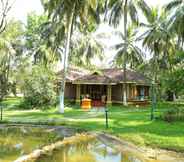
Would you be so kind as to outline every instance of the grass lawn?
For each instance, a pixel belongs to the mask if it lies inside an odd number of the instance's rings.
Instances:
[[[113,106],[109,108],[109,129],[105,129],[105,113],[102,111],[95,111],[85,112],[75,106],[66,106],[64,114],[58,114],[56,108],[49,109],[44,111],[38,110],[19,110],[15,109],[16,105],[18,104],[20,99],[12,99],[14,98],[4,101],[4,121],[10,122],[25,123],[42,123],[58,125],[67,125],[92,131],[102,131],[107,132],[132,142],[138,145],[145,146],[149,146],[153,148],[160,148],[178,151],[184,152],[184,122],[180,122],[168,123],[160,120],[150,121],[150,107],[141,107],[137,108],[133,107]],[[160,116],[161,113],[169,108],[178,105],[165,103],[160,103],[157,110],[156,115]]]

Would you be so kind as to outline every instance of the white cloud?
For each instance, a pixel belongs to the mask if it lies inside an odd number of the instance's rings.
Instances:
[[[166,4],[172,0],[144,0],[146,1],[148,5],[161,7],[162,6]]]
[[[15,0],[15,1],[9,15],[9,17],[12,17],[19,20],[23,21],[25,24],[26,20],[27,14],[33,11],[34,11],[38,14],[44,13],[43,12],[43,8],[41,4],[40,0]]]

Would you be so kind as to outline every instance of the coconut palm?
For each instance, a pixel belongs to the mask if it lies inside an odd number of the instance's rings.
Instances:
[[[71,38],[73,29],[76,22],[79,21],[87,26],[90,21],[96,20],[97,16],[98,16],[95,11],[96,11],[98,5],[98,1],[96,0],[88,0],[90,1],[82,0],[55,0],[57,1],[52,0],[48,0],[46,1],[42,1],[46,11],[47,11],[49,16],[52,21],[52,24],[58,24],[58,28],[59,28],[59,24],[64,23],[65,29],[65,33],[66,37],[64,54],[63,61],[63,76],[61,88],[60,101],[59,113],[64,113],[64,97],[65,83],[68,66],[68,62],[70,50]]]
[[[121,41],[122,42],[117,44],[113,47],[117,52],[113,60],[116,66],[122,66],[122,62],[124,66],[124,64],[128,64],[130,65],[130,68],[135,69],[138,65],[143,63],[143,58],[145,55],[143,51],[141,50],[137,44],[140,41],[138,35],[138,31],[136,30],[134,30],[134,26],[129,26],[127,32],[127,51],[125,52],[125,47],[124,49],[125,43],[125,38],[123,33],[121,32],[116,32],[116,34],[120,37]],[[127,58],[126,63],[124,61],[124,54],[127,53],[126,60]]]
[[[124,39],[125,40],[124,49],[125,54],[124,55],[124,62],[123,66],[124,72],[124,79],[123,90],[124,88],[123,95],[123,101],[124,105],[127,105],[127,101],[126,86],[126,72],[127,52],[127,30],[128,32],[127,27],[129,22],[131,21],[134,23],[138,24],[138,9],[142,9],[140,10],[147,13],[149,13],[149,8],[145,1],[143,0],[110,0],[109,3],[109,8],[111,8],[110,18],[110,24],[115,26],[116,28],[118,24],[119,25],[122,18],[123,16]],[[128,19],[129,18],[131,19]]]
[[[182,0],[172,0],[172,1],[168,3],[165,7],[166,11],[170,11],[168,12],[170,13],[168,17],[169,17],[169,19],[168,24],[170,28],[173,32],[177,34],[178,42],[177,41],[178,47],[183,48],[184,38],[184,30],[183,26],[184,22],[184,1]]]
[[[71,60],[72,64],[79,66],[87,67],[92,66],[92,60],[97,59],[98,59],[102,60],[103,58],[104,53],[104,49],[102,45],[100,43],[98,39],[98,35],[95,34],[90,32],[87,32],[83,33],[77,34],[76,39],[75,38],[72,42],[72,55],[70,58],[70,62]]]
[[[172,36],[169,32],[167,26],[166,15],[163,11],[159,12],[157,8],[153,9],[150,10],[152,11],[148,14],[144,13],[148,23],[146,24],[141,24],[145,29],[146,30],[142,36],[143,36],[143,46],[146,47],[153,56],[151,60],[148,62],[151,64],[152,68],[153,87],[152,88],[153,92],[152,93],[152,99],[153,103],[152,108],[151,119],[155,118],[154,117],[154,111],[156,108],[156,97],[157,99],[156,92],[156,83],[158,83],[158,74],[161,66],[168,66],[167,64],[169,61],[170,55],[173,53],[174,49],[174,44],[172,38],[171,40]]]

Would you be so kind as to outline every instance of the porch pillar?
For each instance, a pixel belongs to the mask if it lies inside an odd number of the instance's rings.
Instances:
[[[76,104],[80,105],[80,92],[81,86],[82,85],[78,84],[76,86]]]
[[[111,94],[112,96],[112,86],[111,85],[107,85],[107,105],[110,105],[108,106],[112,105]]]
[[[135,84],[134,87],[134,99],[137,99],[137,88]]]
[[[127,84],[126,88],[127,86],[127,102],[130,98],[130,84]]]

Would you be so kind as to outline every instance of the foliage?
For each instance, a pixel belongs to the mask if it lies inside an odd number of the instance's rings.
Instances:
[[[29,55],[30,56],[34,58],[33,63],[36,64],[40,64],[38,63],[46,64],[44,65],[50,64],[59,59],[60,57],[58,54],[49,47],[48,46],[47,41],[45,41],[46,37],[48,37],[49,32],[48,29],[47,30],[49,24],[47,16],[43,14],[44,15],[37,15],[33,12],[32,12],[28,14],[27,18],[27,22],[25,36],[26,41],[25,42],[25,46]]]
[[[111,12],[109,18],[110,21],[109,22],[110,24],[115,26],[116,27],[120,24],[121,20],[121,19],[124,15],[126,11],[127,13],[127,14],[129,22],[132,21],[133,23],[138,25],[139,21],[139,17],[140,15],[138,13],[139,10],[145,13],[149,13],[149,8],[145,1],[143,0],[138,0],[134,1],[130,0],[110,0],[108,5],[111,10]],[[125,8],[126,6],[126,10],[125,12]]]
[[[1,52],[0,59],[0,100],[3,99],[6,94],[7,94],[8,90],[12,77],[13,72],[16,68],[17,63],[22,54],[21,49],[21,43],[23,31],[22,24],[18,21],[11,20],[7,25],[6,29],[4,31],[1,35],[0,40],[0,54]]]
[[[21,105],[25,108],[38,108],[44,106],[51,105],[55,104],[56,100],[55,86],[54,83],[55,78],[54,74],[51,70],[41,66],[35,65],[34,64],[31,71],[27,71],[27,72],[24,76],[23,80],[22,87],[21,87],[24,94],[24,98],[23,105]]]
[[[76,34],[76,38],[73,38],[71,48],[70,62],[75,65],[77,66],[81,66],[86,67],[92,66],[93,62],[94,64],[95,59],[99,59],[102,60],[104,55],[104,49],[102,45],[99,42],[97,37],[99,36],[94,34],[96,33],[92,32],[93,33],[88,32],[81,33],[81,32]]]
[[[169,72],[164,75],[163,76],[161,82],[162,80],[163,87],[161,88],[165,89],[165,93],[169,92],[176,93],[176,95],[182,95],[184,92],[184,76],[183,78],[184,74],[184,69],[177,69],[171,72]]]
[[[134,69],[139,65],[143,63],[143,59],[145,55],[143,51],[139,47],[137,44],[139,42],[138,31],[133,29],[136,27],[134,26],[129,26],[127,30],[127,36],[126,41],[127,39],[127,48],[125,52],[125,37],[123,33],[121,32],[116,32],[116,34],[120,37],[121,41],[121,43],[115,45],[113,48],[117,51],[115,57],[113,61],[116,66],[118,66],[122,67],[122,63],[129,64],[132,70],[133,69]],[[125,62],[124,58],[125,59],[124,55],[126,55],[126,62]]]
[[[170,29],[170,30],[177,39],[177,46],[182,49],[183,49],[184,37],[184,31],[183,27],[184,19],[184,4],[182,0],[173,0],[169,2],[168,2],[166,6],[165,7],[165,12],[169,14],[168,19],[168,25]]]
[[[164,112],[162,116],[161,117],[162,119],[168,122],[180,121],[184,121],[184,108],[182,107],[172,107],[174,108],[167,110],[169,111]]]

